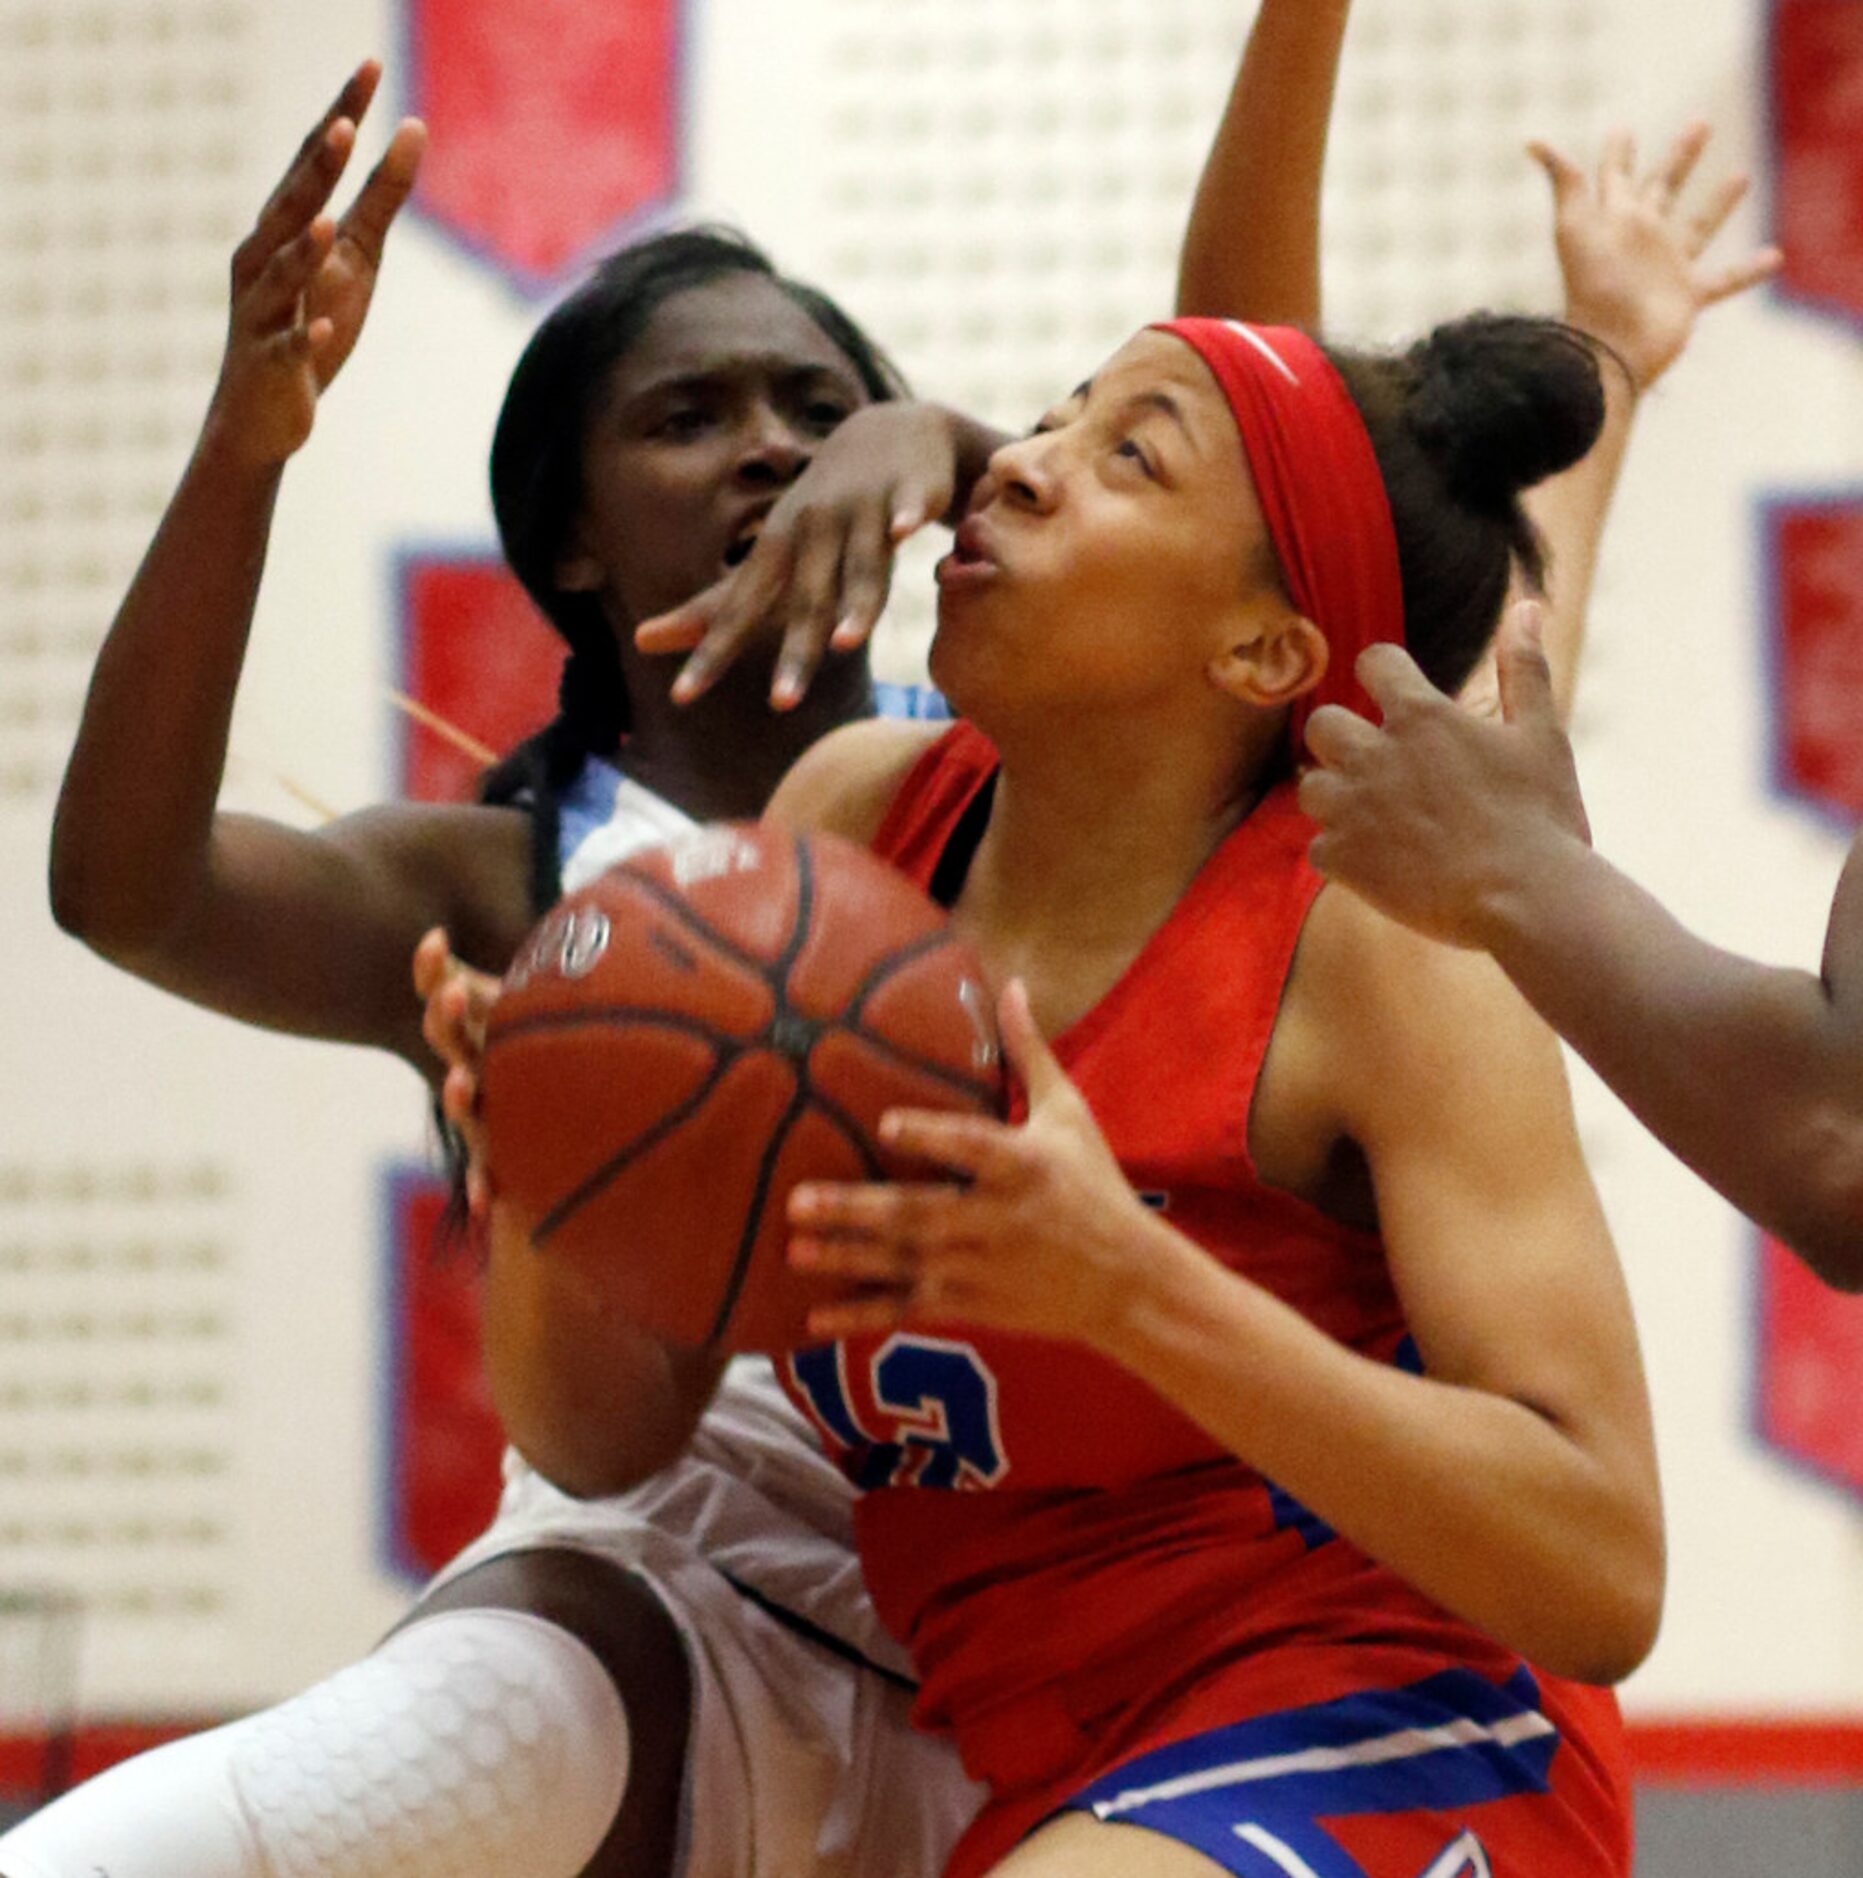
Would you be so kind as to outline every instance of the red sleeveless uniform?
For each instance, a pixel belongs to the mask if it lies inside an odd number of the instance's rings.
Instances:
[[[1428,1600],[1322,1524],[1127,1372],[1077,1345],[959,1325],[802,1351],[779,1366],[786,1384],[864,1494],[855,1510],[861,1557],[879,1615],[911,1650],[922,1678],[917,1720],[954,1736],[969,1773],[989,1783],[993,1798],[948,1867],[954,1878],[984,1872],[1040,1821],[1125,1762],[1218,1728],[1465,1670],[1498,1689],[1524,1671],[1519,1657]],[[1342,1343],[1380,1363],[1414,1356],[1380,1242],[1261,1182],[1249,1157],[1249,1109],[1304,920],[1322,883],[1305,858],[1311,831],[1288,784],[1272,792],[1223,843],[1117,985],[1053,1045],[1136,1190],[1226,1266],[1270,1290]],[[1629,1872],[1628,1817],[1620,1722],[1609,1694],[1536,1677],[1534,1718],[1556,1742],[1525,1861],[1493,1869],[1607,1875]],[[928,888],[955,831],[979,827],[996,754],[979,732],[959,724],[914,766],[873,845]],[[1333,1836],[1363,1859],[1381,1827],[1348,1818]]]

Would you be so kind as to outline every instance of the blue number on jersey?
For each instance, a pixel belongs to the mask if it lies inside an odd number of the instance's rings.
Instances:
[[[937,1489],[977,1490],[999,1484],[1008,1471],[998,1424],[996,1380],[972,1347],[935,1338],[894,1336],[874,1354],[871,1365],[872,1395],[887,1424],[878,1430],[866,1426],[852,1404],[846,1384],[844,1345],[825,1346],[798,1352],[788,1359],[789,1372],[834,1443],[844,1450],[843,1465],[861,1490],[890,1485],[916,1485]]]

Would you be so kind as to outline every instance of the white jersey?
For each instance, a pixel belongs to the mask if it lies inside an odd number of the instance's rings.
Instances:
[[[505,1489],[495,1523],[440,1574],[441,1583],[498,1554],[547,1546],[589,1551],[636,1573],[653,1587],[682,1633],[694,1669],[695,1719],[688,1760],[684,1870],[710,1878],[750,1878],[752,1872],[811,1878],[883,1869],[894,1878],[933,1878],[983,1796],[963,1775],[950,1746],[910,1729],[911,1665],[872,1611],[852,1541],[852,1489],[780,1388],[766,1357],[733,1358],[685,1456],[627,1494],[582,1501],[560,1493],[510,1450],[505,1457]],[[563,889],[570,892],[629,855],[693,829],[690,817],[606,764],[592,759],[562,804]]]

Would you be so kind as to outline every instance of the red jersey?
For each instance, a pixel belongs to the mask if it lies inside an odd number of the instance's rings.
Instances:
[[[1373,1687],[1399,1687],[1458,1665],[1505,1684],[1521,1660],[1342,1539],[1128,1372],[1080,1345],[954,1325],[800,1351],[779,1366],[786,1384],[862,1493],[855,1520],[863,1566],[879,1615],[911,1651],[921,1675],[919,1722],[954,1735],[966,1767],[994,1796],[953,1861],[953,1875],[985,1871],[1034,1825],[1104,1771],[1139,1754],[1219,1726]],[[1249,1111],[1301,930],[1322,882],[1305,857],[1311,830],[1288,783],[1270,793],[1211,857],[1161,928],[1104,998],[1052,1044],[1135,1189],[1223,1264],[1280,1297],[1340,1342],[1377,1362],[1415,1360],[1378,1236],[1345,1226],[1258,1177],[1248,1148]],[[948,852],[961,869],[985,818],[996,753],[978,731],[960,724],[924,754],[901,789],[873,846],[928,889]],[[1564,1870],[1628,1871],[1620,1723],[1610,1696],[1542,1680],[1544,1700],[1595,1824],[1598,1859]]]

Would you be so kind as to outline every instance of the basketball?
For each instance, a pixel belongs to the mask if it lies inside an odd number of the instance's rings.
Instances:
[[[499,1195],[523,1212],[542,1253],[579,1262],[631,1320],[679,1342],[727,1351],[782,1351],[806,1342],[806,1313],[829,1293],[824,1282],[789,1270],[786,1196],[801,1180],[870,1181],[893,1171],[877,1137],[882,1114],[901,1105],[998,1113],[1003,1092],[993,1021],[979,961],[939,909],[903,876],[851,842],[751,825],[722,825],[628,859],[555,907],[522,946],[488,1022],[481,1092],[489,1171]]]

